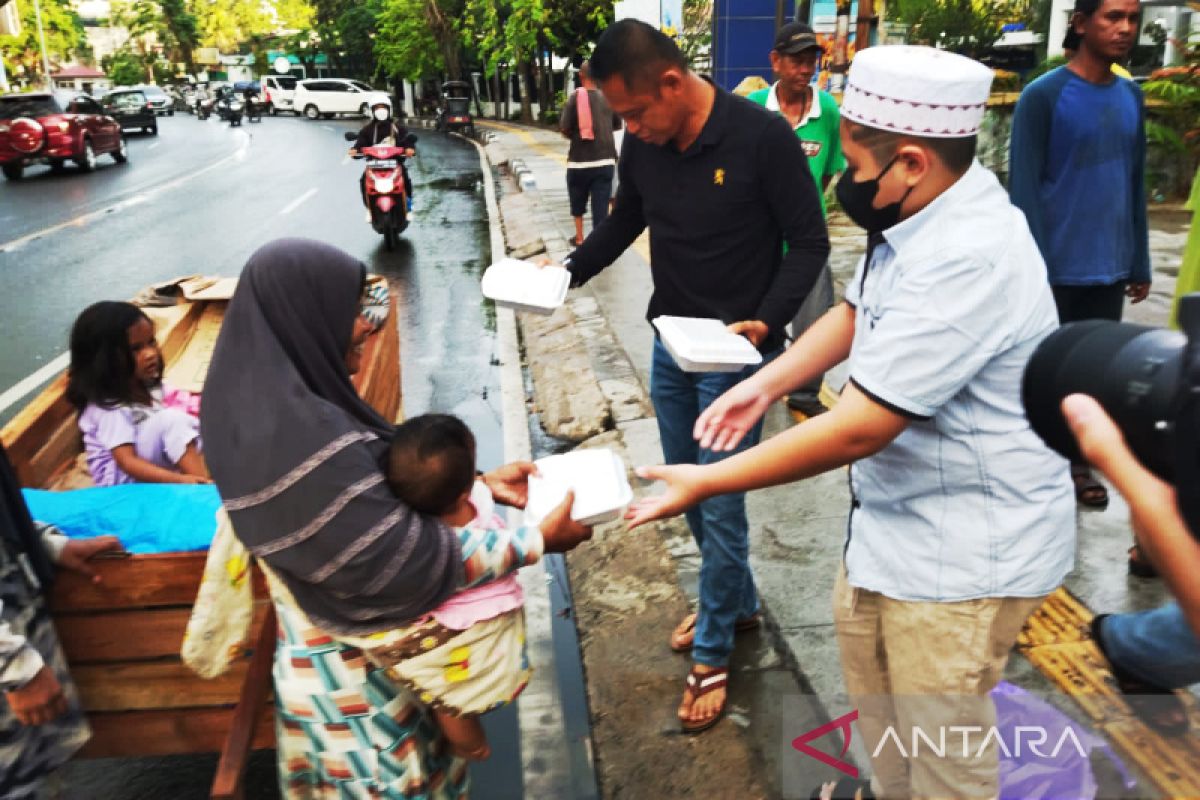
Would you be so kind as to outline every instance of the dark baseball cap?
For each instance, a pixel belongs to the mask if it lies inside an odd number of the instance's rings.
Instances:
[[[793,55],[812,49],[822,49],[810,25],[794,22],[785,25],[780,28],[776,35],[773,49],[780,54]]]

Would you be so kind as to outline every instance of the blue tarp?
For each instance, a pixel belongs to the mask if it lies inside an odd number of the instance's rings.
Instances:
[[[118,537],[128,551],[139,554],[207,550],[216,532],[215,515],[220,506],[220,499],[215,485],[140,483],[60,492],[25,489],[23,493],[33,519],[55,525],[71,538],[111,535]]]

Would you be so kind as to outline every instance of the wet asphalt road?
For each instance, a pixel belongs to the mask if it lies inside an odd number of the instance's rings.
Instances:
[[[191,273],[234,276],[257,247],[278,237],[304,236],[332,243],[364,261],[372,271],[388,276],[400,299],[402,371],[406,414],[435,410],[460,415],[476,433],[482,470],[500,464],[502,455],[499,380],[495,360],[494,318],[479,293],[479,275],[490,259],[477,153],[470,143],[419,130],[418,158],[411,165],[417,214],[398,249],[391,253],[365,221],[357,190],[361,164],[346,159],[343,133],[363,124],[357,119],[319,121],[280,116],[240,127],[180,114],[159,120],[160,136],[129,135],[130,163],[118,166],[107,156],[93,175],[70,168],[55,176],[45,167],[31,168],[21,182],[0,182],[0,312],[5,340],[0,351],[0,394],[64,353],[72,320],[87,305],[100,299],[127,299],[148,284]],[[206,797],[216,757],[77,762],[66,768],[56,787],[61,798],[97,800],[181,800]],[[512,707],[485,717],[495,755],[475,772],[473,798],[521,798],[519,731]],[[247,798],[275,797],[272,754],[259,754],[252,763]],[[0,411],[0,422],[7,421],[28,399],[10,398],[14,404]]]

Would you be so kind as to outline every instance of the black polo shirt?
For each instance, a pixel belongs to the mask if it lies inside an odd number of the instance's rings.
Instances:
[[[816,185],[799,141],[782,116],[718,88],[712,111],[695,142],[681,154],[672,143],[658,147],[626,134],[619,162],[619,188],[613,212],[570,256],[568,265],[577,286],[587,281],[618,258],[648,225],[650,232],[651,268],[654,286],[646,319],[664,315],[716,318],[728,323],[746,320],[765,321],[771,332],[759,348],[767,352],[782,344],[785,324],[789,323],[816,280],[829,255],[828,236]]]

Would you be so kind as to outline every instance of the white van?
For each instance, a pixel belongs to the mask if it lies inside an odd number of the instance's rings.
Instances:
[[[296,113],[293,100],[298,79],[291,75],[267,75],[260,78],[260,84],[263,94],[263,100],[269,104],[270,113],[274,115],[282,111],[286,111]]]
[[[371,104],[379,100],[390,103],[390,97],[386,92],[378,91],[361,81],[333,78],[302,80],[297,82],[293,99],[293,109],[298,113],[303,113],[308,119],[331,118],[339,114],[369,116]]]

